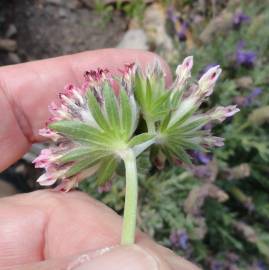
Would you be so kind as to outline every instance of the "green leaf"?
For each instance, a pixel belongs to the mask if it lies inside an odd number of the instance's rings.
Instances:
[[[184,123],[196,110],[196,108],[195,107],[191,108],[191,109],[187,111],[183,114],[179,116],[175,123],[171,124],[173,125],[168,128],[170,129],[174,129],[172,128],[178,127]]]
[[[157,99],[154,103],[152,111],[157,111],[166,107],[167,107],[169,98],[170,97],[170,93],[171,92],[167,91],[158,98]]]
[[[150,112],[151,108],[153,95],[152,90],[153,92],[152,88],[149,78],[147,78],[146,81],[146,95],[145,99],[146,98],[145,102],[147,107],[146,107]]]
[[[134,91],[135,97],[140,106],[143,108],[145,107],[145,97],[144,99],[145,85],[143,79],[141,77],[142,75],[138,73],[136,73],[134,83]]]
[[[95,128],[92,127],[88,125],[78,121],[68,121],[64,120],[62,121],[58,121],[53,123],[49,125],[49,128],[53,130],[63,134],[68,137],[82,142],[86,142],[99,145],[105,146],[110,143],[109,137]]]
[[[67,177],[71,177],[79,173],[84,170],[89,168],[96,164],[100,159],[100,157],[92,158],[88,157],[88,158],[75,162],[75,164],[67,171],[66,176]]]
[[[172,97],[171,104],[172,108],[175,109],[178,107],[179,103],[181,100],[183,93],[183,91],[174,91],[176,92],[172,93]]]
[[[105,182],[111,178],[116,169],[118,164],[118,160],[113,156],[110,156],[103,160],[100,166],[97,176],[97,184],[100,185],[104,184]]]
[[[189,156],[183,148],[172,144],[173,145],[169,145],[169,147],[168,147],[171,152],[181,160],[187,164],[192,164],[192,163]]]
[[[130,140],[129,145],[130,147],[134,147],[135,146],[146,142],[147,141],[152,140],[155,136],[155,135],[147,133],[144,133],[140,134],[134,137]]]
[[[208,117],[206,116],[194,116],[196,117],[192,117],[185,122],[180,128],[181,128],[183,132],[188,132],[192,130],[200,129],[203,126],[208,122]]]
[[[89,90],[87,93],[88,101],[88,106],[95,120],[101,128],[107,131],[110,129],[106,119],[102,112],[100,108],[100,106],[93,93]]]
[[[58,160],[63,163],[64,163],[80,159],[84,158],[86,156],[90,156],[90,153],[93,151],[92,148],[88,147],[79,147],[74,149],[73,149],[69,151],[65,154]]]
[[[159,96],[159,93],[166,91],[165,88],[166,90],[165,86],[165,82],[164,77],[161,76],[163,75],[160,76],[156,78],[156,77],[152,80],[151,81],[151,86],[153,90],[154,88],[154,93],[158,93]]]
[[[114,90],[106,83],[104,86],[103,90],[105,102],[105,106],[110,125],[113,131],[114,132],[120,131],[119,130],[120,126],[120,122],[119,115],[118,106],[114,92]]]
[[[181,147],[188,150],[195,150],[204,151],[205,149],[197,143],[192,142],[190,137],[185,139],[184,136],[180,136],[173,139],[169,139],[169,143],[174,145],[176,144]]]
[[[128,96],[125,90],[123,89],[122,88],[120,92],[120,96],[121,112],[120,110],[121,116],[121,120],[122,128],[125,132],[127,136],[127,138],[126,139],[130,137],[132,130],[133,123],[132,122],[132,114],[131,105],[130,105]]]
[[[162,122],[161,121],[160,130],[162,133],[167,127],[170,121],[171,117],[171,112],[169,112],[164,118]]]

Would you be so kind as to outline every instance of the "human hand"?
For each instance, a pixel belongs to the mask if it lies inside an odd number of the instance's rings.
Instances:
[[[144,269],[199,270],[195,266],[155,243],[139,231],[136,238],[136,245],[130,246],[119,246],[121,226],[121,218],[110,209],[81,192],[58,193],[47,190],[0,199],[0,269],[28,270],[63,269],[70,270],[97,269],[117,269],[140,270]],[[31,144],[41,139],[37,134],[38,129],[43,126],[48,116],[47,106],[55,97],[64,84],[70,82],[77,83],[85,70],[101,67],[107,68],[115,73],[123,64],[136,61],[144,65],[150,62],[156,55],[139,51],[121,50],[101,50],[62,57],[0,68],[0,106],[2,110],[0,137],[1,142],[0,147],[1,154],[0,169],[4,169],[21,157],[29,148]],[[166,65],[162,62],[167,72],[167,82],[170,82],[170,73]]]

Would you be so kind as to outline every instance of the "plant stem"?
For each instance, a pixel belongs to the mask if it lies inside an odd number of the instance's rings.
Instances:
[[[123,225],[121,243],[123,245],[127,245],[134,244],[135,240],[136,220],[137,205],[138,189],[137,173],[136,160],[134,152],[130,149],[128,149],[125,154],[123,158],[125,164],[126,176],[126,186],[125,201],[124,212]]]
[[[148,132],[151,134],[155,134],[156,130],[155,129],[155,123],[149,119],[146,119],[147,129],[148,127]]]

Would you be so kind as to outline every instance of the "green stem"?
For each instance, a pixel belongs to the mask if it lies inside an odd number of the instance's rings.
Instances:
[[[155,124],[154,121],[149,120],[151,119],[146,119],[147,129],[148,127],[148,132],[151,134],[155,134],[156,130],[155,128]]]
[[[135,240],[136,221],[137,203],[138,191],[137,174],[136,159],[133,151],[130,149],[126,151],[126,152],[123,158],[125,164],[126,176],[126,186],[125,201],[124,212],[123,225],[121,243],[123,245],[127,245],[134,244]]]

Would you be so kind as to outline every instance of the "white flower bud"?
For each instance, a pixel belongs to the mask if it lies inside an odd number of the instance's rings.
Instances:
[[[202,98],[207,97],[211,95],[216,82],[221,73],[221,69],[218,65],[209,69],[200,79],[198,83],[199,87],[197,94],[198,95]]]
[[[231,117],[232,116],[241,110],[235,105],[231,105],[226,107],[220,106],[218,107],[213,111],[209,113],[209,116],[211,120],[216,120],[220,122],[223,122],[227,117]]]
[[[178,80],[183,82],[190,77],[191,77],[191,70],[193,66],[193,56],[188,56],[183,60],[182,64],[177,66],[176,70],[176,74],[178,78]]]

